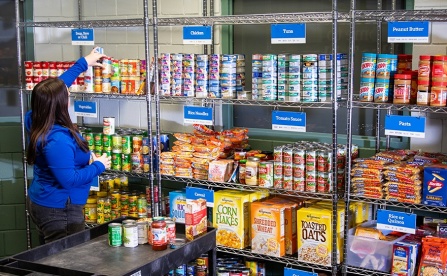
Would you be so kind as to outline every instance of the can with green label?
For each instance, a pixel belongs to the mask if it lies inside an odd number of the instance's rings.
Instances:
[[[124,154],[123,152],[122,157],[122,171],[129,172],[131,171],[132,162],[131,161],[131,154]]]
[[[102,138],[102,142],[103,150],[106,151],[112,151],[112,135],[109,135],[103,134]]]
[[[108,226],[108,239],[109,245],[113,247],[117,247],[121,246],[123,242],[122,229],[122,225],[119,223],[110,223]]]
[[[112,163],[111,168],[113,170],[121,170],[122,166],[122,154],[120,153],[114,153],[113,151],[111,159]]]
[[[89,150],[94,150],[94,140],[93,133],[89,132],[85,132],[84,134],[83,132],[83,136],[85,140],[86,140],[88,144]]]
[[[122,153],[124,154],[128,154],[132,153],[132,136],[128,135],[123,135],[122,138]]]
[[[116,134],[112,136],[112,144],[111,142],[112,149],[112,153],[121,153],[122,151],[122,138],[121,136]]]

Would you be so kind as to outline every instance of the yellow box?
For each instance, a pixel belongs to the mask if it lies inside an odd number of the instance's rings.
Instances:
[[[262,254],[278,257],[285,256],[285,229],[284,225],[285,217],[285,207],[281,204],[273,204],[259,201],[251,203],[251,214],[250,218],[251,226],[251,244],[252,252]]]
[[[313,263],[320,265],[331,266],[332,249],[332,209],[329,207],[323,204],[310,207],[302,208],[297,211],[298,250],[298,261]],[[344,226],[344,208],[338,206],[337,211],[337,263],[341,263],[342,259],[343,232]]]
[[[216,244],[219,245],[238,249],[242,249],[249,246],[249,195],[241,193],[234,193],[227,190],[223,190],[215,192],[214,197],[213,220],[213,226],[217,229],[216,238]]]

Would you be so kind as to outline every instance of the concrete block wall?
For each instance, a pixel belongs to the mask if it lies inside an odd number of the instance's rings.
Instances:
[[[434,152],[447,152],[447,139],[444,138],[447,131],[447,116],[440,114],[422,114],[422,116],[427,116],[426,134],[427,134],[425,139],[417,138],[411,138],[411,148]],[[430,43],[426,44],[413,44],[413,69],[417,69],[419,57],[421,55],[447,55],[447,34],[445,31],[447,27],[447,22],[431,22],[431,36]],[[443,0],[414,0],[414,10],[439,9],[447,9],[447,1]]]

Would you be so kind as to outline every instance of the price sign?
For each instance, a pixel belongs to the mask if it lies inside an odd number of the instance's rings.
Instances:
[[[272,129],[277,130],[297,132],[306,132],[306,113],[302,112],[297,112],[277,111],[272,111]]]
[[[76,116],[86,117],[97,118],[98,114],[97,113],[97,103],[95,102],[81,101],[75,101],[74,104],[74,111]]]
[[[72,45],[94,45],[94,30],[92,29],[72,29]]]
[[[183,29],[183,44],[212,44],[212,30],[211,26],[184,26]]]
[[[401,22],[388,22],[388,43],[430,43],[430,25],[428,21],[405,21]]]
[[[212,125],[213,123],[213,109],[208,107],[186,106],[184,106],[184,123],[187,124],[195,124]]]
[[[214,191],[215,190],[192,187],[186,187],[186,199],[193,200],[201,198],[206,200],[207,207],[213,207],[214,205]]]
[[[415,234],[416,228],[416,214],[413,214],[401,212],[386,210],[379,209],[377,212],[377,229],[397,231],[405,233]]]
[[[284,276],[318,276],[318,274],[317,273],[300,270],[297,269],[287,268],[288,267],[284,268]]]
[[[99,178],[98,176],[94,178],[91,183],[90,190],[93,191],[100,191],[99,182]]]
[[[299,24],[271,24],[271,44],[301,44],[306,43],[306,26],[303,22]]]
[[[397,115],[387,115],[385,118],[385,135],[389,135],[406,137],[419,138],[425,138],[425,127],[426,117],[401,116]]]

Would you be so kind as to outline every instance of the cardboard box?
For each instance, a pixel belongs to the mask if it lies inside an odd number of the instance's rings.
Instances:
[[[230,178],[233,171],[233,168],[234,160],[223,159],[221,160],[215,160],[209,163],[209,168],[208,179],[209,181],[220,182],[227,182]]]
[[[185,216],[186,198],[186,194],[185,190],[175,190],[177,191],[173,191],[169,192],[169,197],[170,216],[175,222],[184,223],[185,223]]]
[[[424,179],[422,196],[422,200],[423,204],[437,206],[447,206],[447,181],[446,183],[447,175],[447,165],[443,165],[435,165],[429,166],[424,168]]]
[[[198,199],[194,200],[188,199],[186,200],[185,217],[185,234],[187,240],[192,240],[203,234],[207,232],[207,214],[206,199]]]

